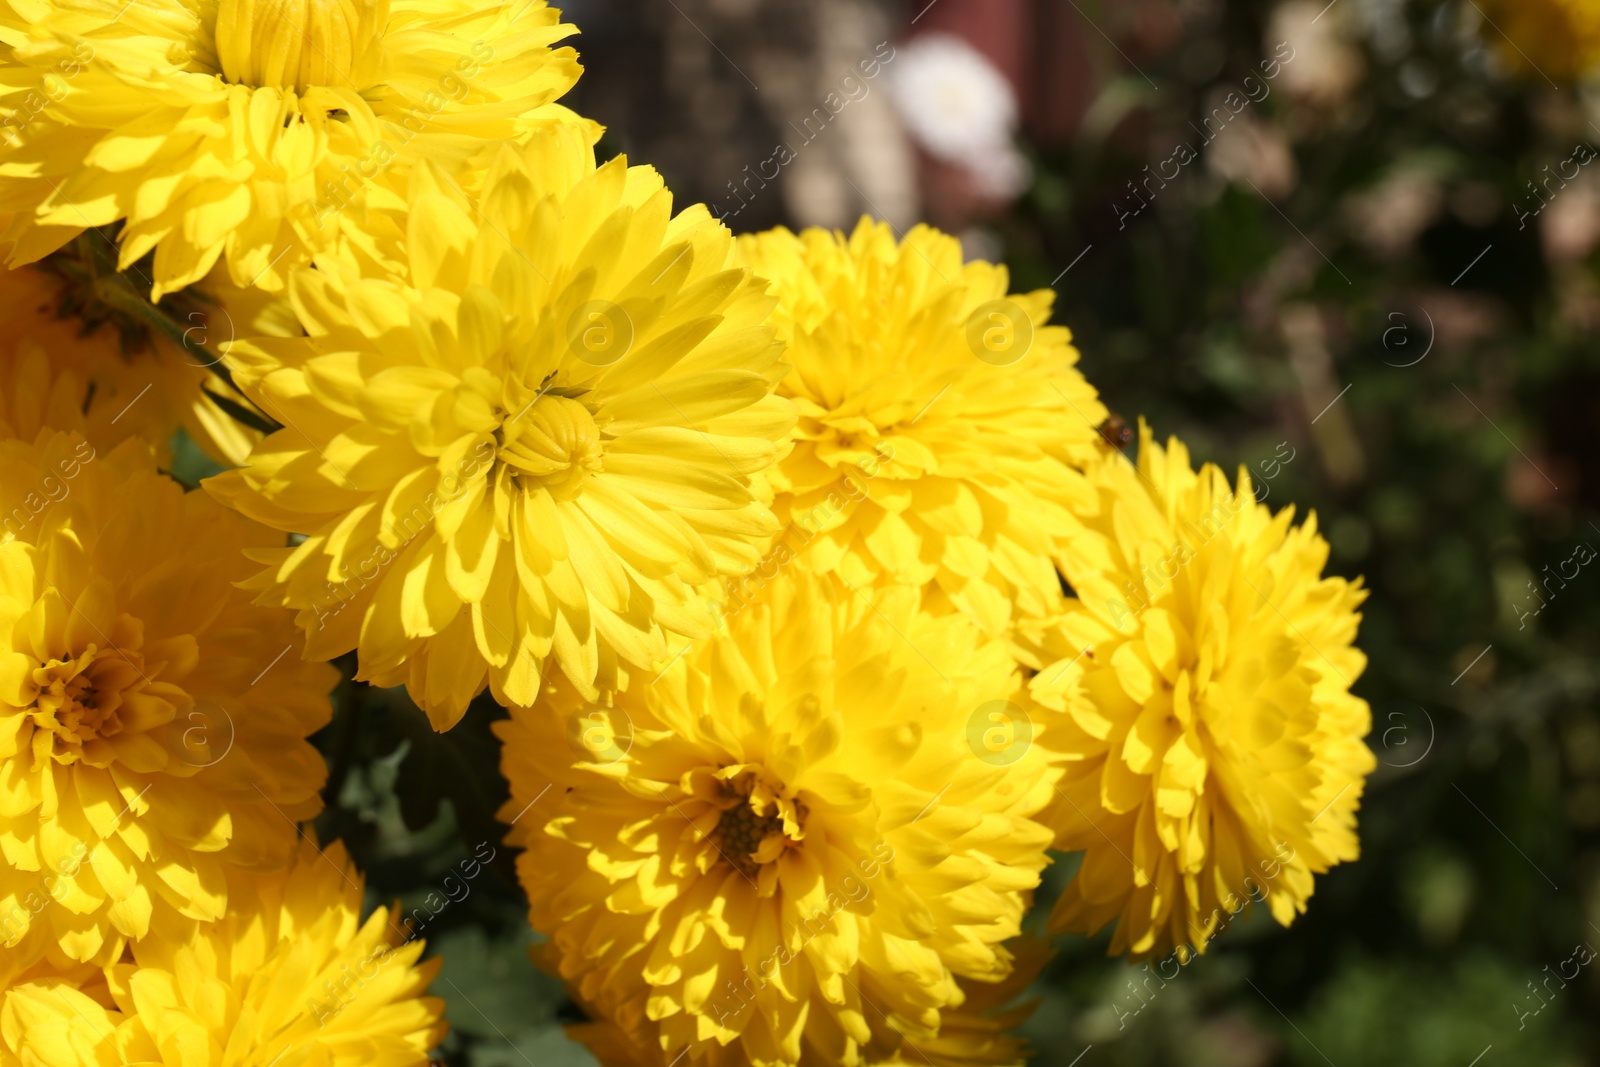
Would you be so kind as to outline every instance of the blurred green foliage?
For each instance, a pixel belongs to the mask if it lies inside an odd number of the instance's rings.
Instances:
[[[1589,967],[1522,1028],[1517,1012],[1539,1005],[1528,988],[1583,941],[1599,946],[1600,717],[1595,714],[1598,573],[1528,587],[1571,569],[1579,543],[1600,544],[1600,356],[1594,227],[1578,210],[1595,187],[1561,188],[1547,215],[1519,225],[1516,204],[1534,204],[1526,183],[1600,137],[1580,91],[1500,78],[1472,30],[1471,4],[1343,0],[1336,6],[1235,2],[1181,5],[1185,31],[1168,50],[1106,57],[1117,81],[1099,97],[1128,103],[1066,147],[1038,153],[1035,189],[998,223],[1018,289],[1058,283],[1058,320],[1073,328],[1087,374],[1115,410],[1185,439],[1198,459],[1262,471],[1281,441],[1296,451],[1272,482],[1271,504],[1314,510],[1332,546],[1330,570],[1368,582],[1360,644],[1371,663],[1355,690],[1373,704],[1371,745],[1381,762],[1361,809],[1362,860],[1321,877],[1308,914],[1287,931],[1257,920],[1228,933],[1120,1031],[1111,1005],[1134,1006],[1125,983],[1142,972],[1063,944],[1030,1030],[1044,1065],[1107,1064],[1347,1065],[1594,1064],[1600,981]],[[1288,33],[1297,52],[1267,96],[1155,196],[1138,217],[1126,183],[1187,139],[1221,92],[1240,84]],[[1117,4],[1083,5],[1084,17],[1114,28]]]

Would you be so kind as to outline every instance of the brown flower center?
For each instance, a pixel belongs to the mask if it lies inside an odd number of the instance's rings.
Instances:
[[[714,834],[719,848],[730,863],[751,875],[757,865],[753,860],[754,855],[768,835],[781,829],[782,818],[775,812],[767,816],[758,815],[750,804],[744,803],[723,813]]]
[[[122,653],[90,645],[83,653],[71,658],[50,660],[33,671],[33,682],[38,688],[32,719],[36,727],[54,735],[53,756],[58,762],[71,763],[82,758],[84,745],[122,733],[124,696],[141,678],[138,665]]]
[[[711,836],[722,858],[751,878],[762,865],[776,860],[783,851],[802,837],[806,808],[798,799],[785,799],[782,789],[765,777],[747,773],[723,785],[724,810]]]

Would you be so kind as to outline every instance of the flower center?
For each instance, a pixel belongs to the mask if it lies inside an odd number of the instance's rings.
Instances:
[[[748,873],[756,865],[750,861],[768,835],[780,829],[782,820],[776,811],[762,816],[747,802],[724,812],[714,833],[719,847],[732,863]]]
[[[216,50],[223,77],[230,82],[257,87],[275,87],[303,94],[312,86],[354,85],[353,73],[368,48],[376,43],[387,20],[387,0],[220,0],[215,31]]]
[[[747,876],[753,876],[760,867],[777,859],[789,845],[802,837],[806,809],[798,800],[785,798],[765,776],[746,773],[723,785],[724,810],[711,837],[722,857]]]
[[[138,667],[114,650],[100,650],[91,644],[87,650],[73,658],[51,660],[32,671],[32,680],[38,690],[31,717],[36,727],[54,735],[52,756],[60,763],[73,763],[83,757],[83,745],[121,733],[123,726],[121,715],[124,693],[136,684],[140,676]]]
[[[566,500],[578,496],[587,477],[602,470],[604,449],[600,431],[588,409],[581,403],[570,398],[547,394],[540,397],[523,417],[507,422],[501,429],[501,445],[497,457],[516,471],[525,484],[536,484],[549,490],[557,499]]]

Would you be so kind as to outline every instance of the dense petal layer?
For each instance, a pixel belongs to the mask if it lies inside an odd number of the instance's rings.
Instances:
[[[445,1031],[441,1001],[424,995],[441,962],[416,965],[425,945],[406,936],[396,911],[380,908],[362,922],[361,879],[338,842],[322,852],[307,838],[283,869],[253,878],[232,877],[228,913],[216,922],[183,924],[133,945],[127,956],[101,972],[36,973],[9,990],[0,1002],[0,1065],[47,1064],[51,1067],[100,1067],[107,1064],[261,1067],[284,1063],[320,1064],[329,1067],[422,1067]]]
[[[1049,800],[1056,772],[1024,726],[1030,705],[1004,639],[983,637],[968,618],[922,611],[918,592],[902,587],[853,595],[833,578],[796,572],[717,635],[686,650],[656,681],[595,704],[558,682],[535,709],[515,709],[500,731],[512,798],[505,808],[534,927],[550,936],[552,961],[580,998],[654,1063],[866,1064],[892,1056],[904,1038],[919,1043],[950,1035],[943,1018],[967,997],[958,979],[995,984],[1013,970],[1005,940],[1016,935],[1051,834],[1032,818]]]
[[[1067,328],[1049,325],[1054,293],[1010,294],[1007,270],[983,262],[964,263],[957,240],[920,225],[898,242],[888,225],[864,220],[850,236],[813,229],[797,235],[781,229],[740,240],[743,260],[770,283],[779,303],[774,318],[794,366],[778,390],[799,406],[796,446],[784,463],[767,478],[784,531],[763,562],[778,566],[793,556],[815,571],[834,573],[851,585],[932,583],[943,600],[973,616],[990,632],[1003,632],[1016,614],[1041,614],[1059,593],[1048,557],[1073,510],[1092,499],[1078,469],[1103,449],[1097,431],[1107,412],[1080,373]],[[730,585],[727,598],[734,605],[759,595],[760,579]]]
[[[551,47],[575,31],[544,0],[485,5],[468,0],[397,0],[344,4],[315,0],[292,6],[224,0],[143,0],[130,6],[88,0],[7,0],[0,4],[0,116],[7,134],[0,156],[0,211],[12,214],[1,240],[12,266],[37,260],[85,229],[122,221],[121,257],[124,268],[154,250],[153,297],[193,284],[223,259],[235,285],[281,290],[289,271],[346,238],[365,245],[368,208],[403,191],[406,171],[425,158],[470,186],[485,144],[522,140],[549,123],[575,123],[592,141],[599,129],[554,102],[575,84],[580,71],[572,49]],[[292,11],[312,16],[305,26],[289,26]]]
[[[298,822],[317,814],[326,767],[306,738],[329,720],[334,669],[289,655],[295,633],[289,613],[257,606],[235,586],[251,569],[242,552],[265,549],[280,537],[159,475],[144,444],[131,440],[104,454],[77,435],[42,432],[35,443],[0,442],[0,770],[0,983],[45,956],[62,968],[72,961],[112,962],[127,939],[142,937],[163,920],[215,920],[227,907],[229,870],[280,867],[293,851]]]
[[[232,346],[228,361],[247,396],[286,427],[259,445],[246,467],[208,482],[210,491],[257,520],[306,538],[296,548],[260,555],[262,601],[296,608],[313,658],[359,649],[361,679],[405,685],[443,730],[487,684],[502,702],[532,704],[550,665],[591,696],[661,670],[685,637],[709,634],[715,619],[700,587],[751,568],[776,526],[750,479],[784,454],[793,406],[771,392],[787,368],[767,320],[772,301],[735,261],[732,236],[700,206],[673,216],[670,196],[656,172],[615,160],[598,169],[586,140],[571,127],[552,127],[525,149],[502,149],[480,204],[471,203],[430,166],[416,171],[405,238],[393,250],[404,271],[392,278],[330,256],[297,276],[290,292],[308,336],[258,339]]]
[[[1059,848],[1085,853],[1080,871],[1058,901],[1055,926],[1087,935],[1116,920],[1112,953],[1197,952],[1241,909],[1263,902],[1284,926],[1305,910],[1315,875],[1359,855],[1355,816],[1374,757],[1363,741],[1372,724],[1368,705],[1349,691],[1367,662],[1354,644],[1364,592],[1359,583],[1323,575],[1329,546],[1317,533],[1315,515],[1296,528],[1289,508],[1276,514],[1258,502],[1243,469],[1234,488],[1213,465],[1194,472],[1183,444],[1156,445],[1144,428],[1137,467],[1117,454],[1088,469],[1097,505],[1079,514],[1058,561],[1076,596],[1056,617],[1022,626],[1025,657],[1037,671],[1030,690],[1050,710],[1042,736],[1067,769],[1052,815]]]

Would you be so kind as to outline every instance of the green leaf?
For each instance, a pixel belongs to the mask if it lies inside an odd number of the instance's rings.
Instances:
[[[483,929],[472,927],[449,932],[429,944],[429,954],[443,957],[442,969],[431,988],[431,993],[444,999],[452,1028],[464,1034],[501,1041],[526,1039],[529,1035],[559,1029],[557,1014],[567,998],[559,980],[538,970],[527,955],[536,935],[524,928],[514,937],[491,942]]]

